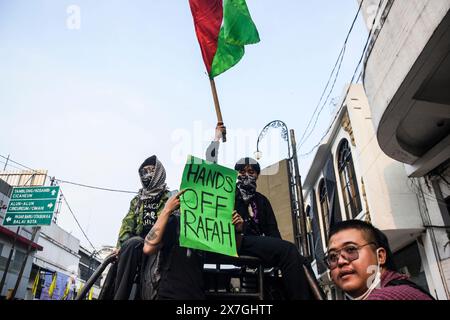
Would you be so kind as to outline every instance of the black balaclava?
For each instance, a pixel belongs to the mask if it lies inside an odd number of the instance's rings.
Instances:
[[[249,202],[255,196],[256,192],[257,186],[256,182],[257,178],[253,176],[245,174],[238,176],[238,180],[236,185],[239,192],[238,196],[246,202]],[[243,158],[237,162],[235,166],[235,170],[240,171],[244,169],[248,164],[259,176],[260,172],[260,166],[256,160],[246,157],[248,158]]]

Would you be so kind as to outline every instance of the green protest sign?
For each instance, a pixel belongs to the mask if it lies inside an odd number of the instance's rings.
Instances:
[[[205,161],[201,159],[189,156],[184,171],[180,189],[187,191],[181,196],[180,207],[181,214],[180,223],[180,246],[186,247],[219,253],[231,256],[237,256],[235,233],[235,229],[232,223],[232,213],[234,209],[237,171]]]

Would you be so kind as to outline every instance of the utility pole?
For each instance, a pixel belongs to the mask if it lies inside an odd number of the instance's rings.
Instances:
[[[39,229],[39,227],[33,227],[33,229],[32,236],[27,248],[27,252],[23,262],[14,288],[10,297],[9,296],[9,300],[13,300],[16,294],[21,281],[26,264],[31,251],[32,243],[34,242],[37,232]]]
[[[5,163],[3,171],[6,171],[7,166],[9,161],[10,156],[9,153]]]
[[[299,242],[301,247],[303,256],[307,257],[311,256],[308,249],[307,238],[306,222],[306,218],[304,210],[304,201],[302,189],[301,178],[299,171],[296,142],[294,130],[291,128],[290,133],[293,154],[292,158],[294,170],[294,176],[296,188],[296,192],[298,197],[299,202],[298,215],[298,219],[300,226],[300,231],[298,235],[295,235],[296,238],[299,237],[297,241]]]
[[[11,247],[7,261],[5,267],[2,278],[0,282],[0,295],[3,290],[6,280],[12,258],[17,240],[20,230],[20,225],[17,229],[13,239],[12,247]],[[5,171],[9,158],[9,154],[4,168]],[[10,191],[8,196],[9,198],[11,195],[11,191]]]
[[[12,300],[14,299],[21,281],[22,279],[23,273],[25,269],[28,258],[31,252],[32,247],[32,243],[36,240],[35,239],[37,233],[40,229],[40,227],[36,226],[32,228],[32,235],[29,243],[27,247],[27,250],[26,255],[23,262],[22,263],[15,286],[9,298],[7,299]],[[35,174],[34,172],[28,180],[24,185],[27,185],[28,183],[32,178]],[[51,181],[51,185],[54,185],[54,179]],[[10,253],[10,257],[12,254],[13,248]],[[15,237],[14,242],[15,243],[16,242],[16,238]],[[17,233],[16,236],[17,238]],[[5,273],[6,275],[6,270]]]
[[[5,267],[2,278],[0,284],[0,295],[3,290],[6,279],[7,276],[14,251],[17,240],[20,230],[20,226],[18,226],[13,241]]]

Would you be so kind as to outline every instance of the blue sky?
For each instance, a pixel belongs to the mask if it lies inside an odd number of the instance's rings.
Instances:
[[[170,188],[178,188],[186,156],[190,154],[201,157],[213,136],[216,119],[208,80],[193,27],[192,18],[187,0],[95,0],[50,1],[0,0],[0,115],[2,131],[0,138],[0,154],[36,169],[48,169],[51,176],[80,183],[136,191],[140,186],[136,169],[146,157],[156,153],[166,166]],[[356,0],[322,0],[314,1],[292,0],[246,0],[262,42],[246,48],[246,54],[239,64],[216,79],[219,96],[229,141],[221,146],[219,162],[230,167],[242,156],[254,156],[257,134],[270,120],[281,119],[294,129],[299,140],[318,101],[341,47],[358,5]],[[90,190],[63,184],[62,189],[69,203],[95,246],[115,243],[121,220],[127,211],[131,195]],[[339,98],[345,84],[350,80],[367,36],[367,30],[360,16],[350,40],[343,66],[332,97]],[[287,149],[277,130],[272,130],[263,141],[261,165],[266,166],[286,157]],[[317,143],[330,122],[333,107],[326,106],[312,135],[299,153],[306,152]],[[64,206],[58,223],[86,243],[67,210]],[[71,4],[80,9],[80,29],[69,29],[66,24],[72,16],[66,10]],[[300,158],[302,176],[306,174],[312,157]]]

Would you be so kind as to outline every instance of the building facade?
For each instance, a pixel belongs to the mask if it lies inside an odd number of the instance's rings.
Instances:
[[[32,261],[36,251],[43,250],[42,246],[35,242],[37,240],[31,241],[33,231],[31,227],[7,227],[2,225],[13,187],[0,178],[0,280],[4,280],[2,289],[1,287],[0,298],[7,298],[16,285],[22,265],[27,255],[28,246],[30,245],[31,251],[30,255],[27,259],[23,274],[15,296],[16,299],[25,299],[27,292],[27,287],[32,266]],[[8,260],[10,261],[8,265]]]
[[[102,260],[97,250],[93,253],[80,245],[80,240],[56,224],[54,218],[50,226],[32,227],[5,227],[0,225],[0,276],[3,276],[9,255],[12,258],[1,294],[5,298],[15,286],[22,263],[27,258],[26,265],[15,297],[16,299],[39,300],[67,300],[74,299],[89,277],[100,264]],[[47,170],[0,172],[0,224],[2,223],[9,201],[13,186],[37,186],[44,185],[47,178]],[[94,286],[90,298],[96,299],[100,291],[100,278]],[[31,242],[33,230],[36,230],[35,240]],[[31,249],[30,255],[26,256],[29,244]],[[20,231],[16,236],[16,230]],[[15,244],[12,250],[15,237]]]
[[[292,197],[290,189],[290,185],[288,164],[288,160],[285,159],[275,164],[261,170],[261,173],[257,182],[257,191],[261,193],[268,198],[270,202],[275,215],[280,233],[283,239],[291,242],[295,244],[294,233],[294,229],[292,217]]]
[[[369,9],[370,5],[380,7],[373,29],[368,23],[368,27],[374,31],[365,61],[363,84],[368,98],[379,146],[387,156],[404,164],[406,172],[419,199],[419,207],[425,230],[423,245],[427,251],[434,253],[434,257],[429,260],[429,264],[434,266],[431,276],[436,284],[436,289],[439,297],[449,299],[450,273],[450,106],[450,0],[407,0],[385,1],[373,0],[363,4],[364,20],[373,20]]]

